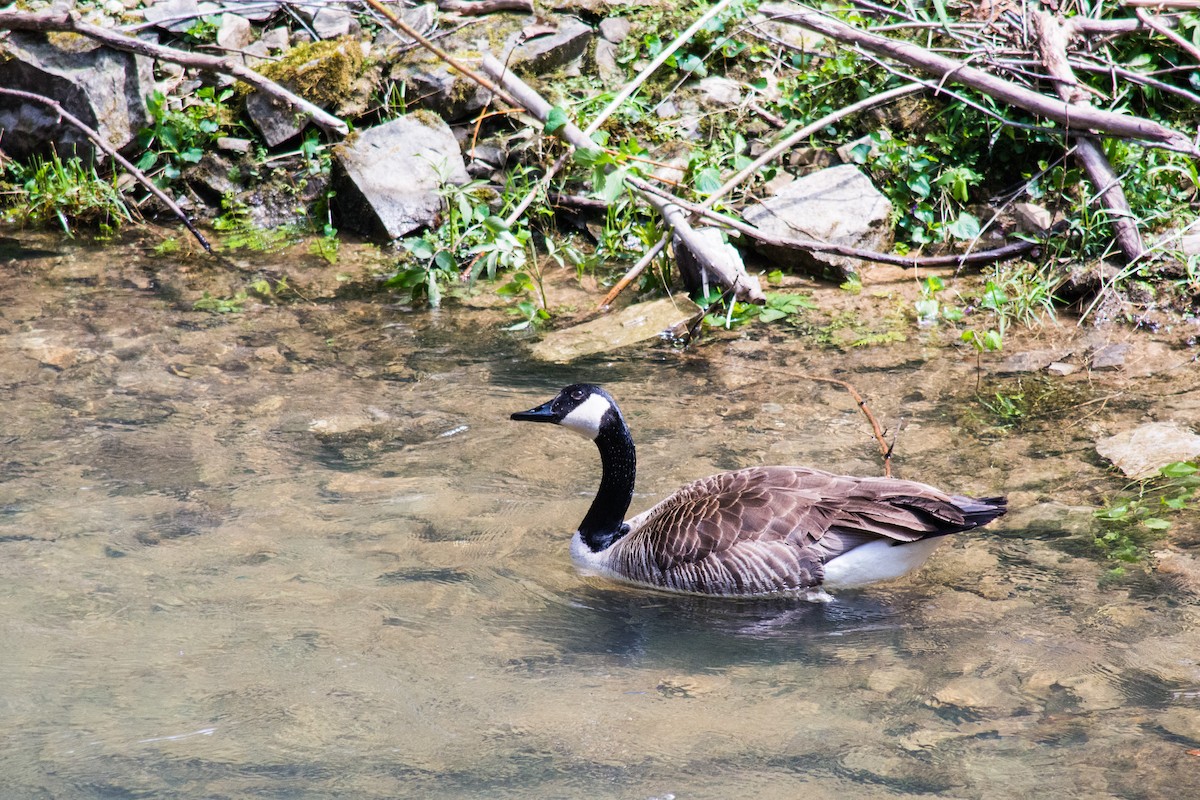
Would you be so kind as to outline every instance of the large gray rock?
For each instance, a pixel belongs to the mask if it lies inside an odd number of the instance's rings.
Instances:
[[[893,240],[889,219],[892,205],[854,165],[844,165],[821,170],[787,184],[775,195],[747,209],[744,216],[747,221],[775,235],[886,252]],[[806,271],[837,280],[843,280],[856,274],[859,261],[846,257],[757,244],[754,248],[777,265]]]
[[[153,90],[152,64],[149,59],[109,49],[83,39],[56,37],[52,43],[42,34],[14,31],[0,42],[0,85],[54,99],[69,112],[98,132],[113,147],[120,149],[131,143],[139,131],[150,123],[143,97]],[[85,157],[93,152],[93,147],[78,129],[60,122],[55,113],[43,104],[19,101],[7,96],[0,98],[0,148],[15,158],[24,159],[35,153],[46,153],[52,143],[61,157],[77,152]]]
[[[1155,422],[1141,425],[1097,442],[1096,449],[1099,454],[1110,461],[1126,475],[1136,480],[1141,480],[1157,476],[1160,468],[1176,461],[1186,461],[1200,458],[1200,436],[1179,425],[1168,423]]]
[[[469,180],[458,144],[446,123],[430,113],[417,112],[365,131],[335,149],[334,177],[337,203],[344,225],[365,234],[394,239],[435,223],[443,205],[439,189],[444,182],[463,184]]]

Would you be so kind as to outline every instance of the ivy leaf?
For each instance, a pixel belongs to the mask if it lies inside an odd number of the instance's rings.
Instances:
[[[979,234],[981,229],[978,219],[972,215],[966,212],[962,212],[954,222],[946,226],[946,230],[954,237],[961,240],[970,240],[976,238]]]
[[[551,108],[547,116],[544,126],[544,132],[548,134],[554,134],[566,125],[568,118],[565,111],[560,107],[556,106]]]
[[[721,187],[720,171],[713,167],[708,167],[703,169],[695,175],[694,184],[694,189],[697,193],[707,195],[711,194]]]
[[[1163,467],[1159,471],[1163,477],[1172,478],[1176,478],[1185,477],[1193,474],[1198,471],[1198,466],[1185,461],[1178,462],[1174,462]]]

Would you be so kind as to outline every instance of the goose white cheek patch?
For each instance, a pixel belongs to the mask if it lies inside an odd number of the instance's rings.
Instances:
[[[603,416],[611,407],[610,401],[599,395],[592,395],[562,419],[561,425],[591,440],[595,440],[599,433]]]

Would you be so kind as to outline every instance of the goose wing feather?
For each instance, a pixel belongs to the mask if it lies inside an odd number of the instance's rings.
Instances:
[[[710,593],[770,592],[813,587],[822,583],[824,562],[866,542],[883,539],[902,543],[975,527],[949,495],[921,483],[881,478],[854,478],[801,467],[757,467],[714,475],[691,483],[629,522],[631,532],[618,543],[619,571],[642,582]]]

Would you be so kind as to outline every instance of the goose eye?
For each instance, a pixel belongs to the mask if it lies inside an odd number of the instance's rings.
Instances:
[[[575,389],[571,394],[572,399],[577,400],[583,400],[585,393],[580,389]]]

